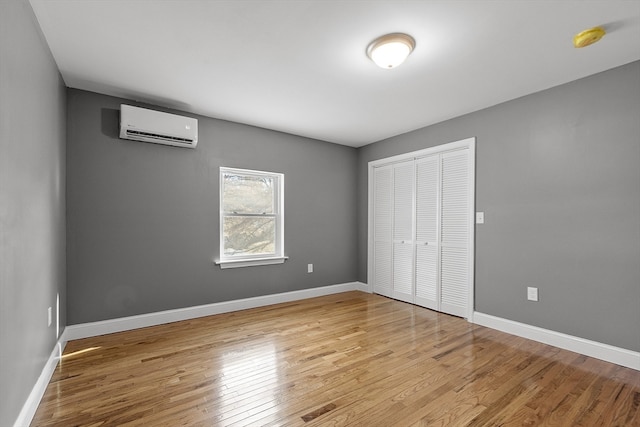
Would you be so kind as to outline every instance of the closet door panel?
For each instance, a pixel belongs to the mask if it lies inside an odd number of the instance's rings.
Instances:
[[[414,211],[414,202],[415,196],[414,192],[415,174],[413,160],[393,165],[393,297],[404,301],[413,302],[413,287],[414,265],[413,259]]]
[[[392,251],[393,214],[392,208],[393,198],[392,192],[393,188],[392,184],[393,170],[391,166],[385,166],[374,169],[374,267],[373,290],[374,292],[385,296],[392,297],[393,259]]]
[[[469,184],[468,149],[443,154],[441,166],[441,244],[440,249],[441,311],[463,317],[468,315],[469,295],[469,261],[468,257],[469,225]]]
[[[416,160],[416,252],[415,303],[431,309],[439,310],[439,271],[438,267],[439,203],[440,184],[439,177],[439,155]]]

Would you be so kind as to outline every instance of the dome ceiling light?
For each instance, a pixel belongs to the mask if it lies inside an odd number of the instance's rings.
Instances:
[[[380,37],[371,42],[367,49],[367,54],[372,61],[382,68],[389,69],[394,68],[403,63],[415,47],[415,40],[409,35],[401,33],[392,33]]]

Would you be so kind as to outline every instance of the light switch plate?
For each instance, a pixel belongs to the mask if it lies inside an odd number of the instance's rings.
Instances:
[[[484,212],[476,212],[476,224],[484,224]]]
[[[532,287],[527,287],[527,299],[530,301],[538,301],[538,288]]]

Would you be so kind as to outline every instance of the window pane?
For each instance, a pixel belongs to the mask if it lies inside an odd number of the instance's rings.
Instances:
[[[273,214],[275,203],[275,179],[271,177],[262,177],[225,173],[224,176],[224,192],[223,196],[224,204],[224,212],[229,213],[234,213]]]
[[[275,233],[276,217],[224,217],[224,256],[275,254]]]

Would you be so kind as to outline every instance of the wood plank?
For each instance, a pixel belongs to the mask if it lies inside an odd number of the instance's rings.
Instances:
[[[350,292],[190,320],[69,342],[35,415],[31,426],[249,426],[449,426],[527,425],[588,426],[640,426],[640,372],[472,324],[455,317],[379,296],[358,292]]]

